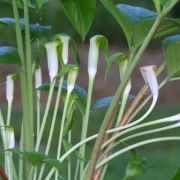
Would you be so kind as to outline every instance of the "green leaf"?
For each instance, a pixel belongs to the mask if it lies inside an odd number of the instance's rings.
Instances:
[[[136,150],[132,150],[134,151],[131,151],[132,155],[132,160],[129,160],[126,168],[125,176],[124,180],[128,179],[128,178],[136,176],[140,176],[146,174],[150,168],[154,168],[154,167],[147,159],[143,157],[138,154],[137,154]]]
[[[22,152],[20,150],[16,149],[8,149],[7,151],[13,152],[14,154],[18,155],[22,155],[23,157],[23,158],[32,163],[33,166],[37,166],[43,164],[41,163],[46,163],[53,167],[55,167],[58,171],[60,168],[60,162],[56,159],[50,158],[49,156],[39,152],[30,151],[26,151]]]
[[[61,77],[66,75],[70,70],[76,67],[79,67],[77,65],[71,64],[67,64],[63,66],[60,71],[59,76],[61,76]]]
[[[109,106],[113,100],[114,96],[110,96],[110,97],[103,98],[99,100],[96,101],[96,102],[91,105],[91,110],[97,110],[97,109]],[[130,100],[135,98],[135,96],[131,95],[129,95],[128,99]]]
[[[19,57],[17,49],[13,47],[5,46],[0,46],[0,64],[13,64],[20,65],[21,63],[20,57]]]
[[[16,0],[17,6],[19,8],[23,8],[23,1],[21,0]],[[1,0],[1,1],[9,4],[12,5],[12,0]]]
[[[62,2],[64,9],[65,12],[67,16],[76,30],[81,36],[84,41],[86,35],[89,30],[93,20],[96,3],[96,1],[94,0],[59,0]]]
[[[31,41],[32,39],[43,38],[50,38],[51,32],[51,26],[43,26],[39,24],[35,23],[37,24],[30,24],[30,29],[31,37]],[[4,17],[5,18],[0,18],[0,29],[6,26],[7,26],[13,29],[14,31],[15,29],[15,20],[14,18]],[[23,32],[25,28],[25,23],[24,19],[20,19],[20,23],[21,29]]]
[[[157,17],[157,14],[153,11],[140,7],[133,6],[122,4],[118,4],[116,7],[113,3],[112,0],[101,0],[101,1],[114,17],[122,29],[126,37],[128,44],[129,47],[131,51],[137,51],[137,50],[142,43],[144,39],[147,35],[154,22]],[[179,20],[180,19],[164,18],[162,24],[157,31],[154,37],[155,38],[159,37],[172,33],[180,31]]]
[[[180,167],[179,167],[176,172],[173,178],[171,179],[174,180],[179,180],[180,178]]]
[[[173,36],[167,37],[162,43],[164,55],[167,67],[168,73],[168,77],[171,78],[176,78],[180,77],[180,35],[175,35]]]

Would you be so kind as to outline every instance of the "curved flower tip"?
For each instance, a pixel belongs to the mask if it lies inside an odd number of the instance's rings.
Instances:
[[[68,74],[67,83],[67,89],[70,94],[74,88],[77,77],[79,71],[79,67],[75,67],[71,69]]]
[[[58,60],[57,49],[58,43],[56,42],[49,42],[45,44],[47,54],[48,66],[49,74],[51,82],[58,73]]]
[[[14,74],[11,74],[7,76],[6,79],[6,98],[8,102],[8,103],[12,103],[13,99],[14,87],[14,78],[13,80]]]
[[[41,68],[39,67],[35,69],[35,88],[37,88],[41,86],[42,84],[42,77]]]
[[[144,80],[148,85],[150,89],[152,94],[158,96],[159,90],[157,79],[155,72],[156,66],[154,65],[148,65],[150,66],[145,66],[140,68],[140,70],[144,79]]]
[[[67,64],[68,62],[68,56],[69,42],[71,38],[69,35],[65,34],[59,34],[55,36],[59,39],[60,39],[60,40],[62,44],[62,59],[64,64]]]

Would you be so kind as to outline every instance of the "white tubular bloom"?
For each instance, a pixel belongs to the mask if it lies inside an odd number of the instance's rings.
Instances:
[[[7,149],[10,149],[15,148],[15,139],[14,132],[13,128],[11,128],[7,127],[6,129],[7,143]]]
[[[41,86],[42,84],[42,76],[41,69],[39,66],[36,70],[35,68],[35,88],[37,88]]]
[[[56,42],[49,42],[45,44],[47,54],[48,66],[49,74],[51,82],[58,73],[58,60],[57,49],[58,43]]]
[[[93,36],[90,40],[90,45],[88,59],[88,71],[89,77],[95,77],[97,70],[98,61],[99,53],[99,43],[98,45],[97,40],[101,37],[103,36],[97,35],[95,36]]]
[[[67,81],[67,89],[68,93],[71,93],[74,88],[76,79],[77,79],[77,77],[79,69],[78,67],[75,67],[69,71]]]
[[[69,42],[71,38],[69,35],[65,34],[60,34],[56,36],[60,39],[63,46],[62,49],[62,59],[64,64],[67,64],[68,62],[68,56]]]
[[[8,102],[8,103],[12,103],[13,99],[14,87],[14,83],[13,76],[15,75],[10,74],[12,75],[8,75],[6,79],[6,98]]]
[[[140,70],[145,81],[148,85],[151,91],[152,95],[157,96],[158,96],[159,90],[157,79],[155,73],[156,66],[152,65],[148,66],[145,66],[140,68]]]

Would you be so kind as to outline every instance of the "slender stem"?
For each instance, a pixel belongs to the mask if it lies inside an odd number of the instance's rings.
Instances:
[[[57,158],[58,159],[60,158],[62,146],[63,136],[63,132],[64,132],[63,130],[64,128],[66,115],[69,101],[70,96],[71,92],[67,91],[67,93],[65,103],[63,112],[61,125],[60,130],[59,138],[58,143]],[[58,172],[57,170],[55,179],[57,180],[58,176]]]
[[[47,144],[45,152],[46,156],[49,152],[49,151],[52,139],[55,125],[57,115],[60,99],[61,93],[63,81],[64,78],[62,76],[59,83],[58,90],[56,100],[54,110],[52,121],[50,129],[50,132],[48,137]],[[43,164],[40,170],[40,173],[38,179],[40,180],[42,179],[43,171],[44,173],[45,164]]]
[[[101,156],[101,158],[110,152],[112,152],[110,151],[119,145],[119,144],[125,141],[141,136],[145,135],[159,132],[175,128],[180,127],[180,123],[178,121],[178,123],[171,125],[170,125],[163,127],[159,128],[146,131],[134,134],[126,137],[120,140],[107,149]],[[119,135],[118,137],[120,137]],[[117,139],[117,136],[116,137]]]
[[[44,114],[42,121],[42,122],[39,134],[38,135],[37,141],[36,143],[35,150],[38,151],[41,141],[45,126],[46,122],[50,107],[52,97],[54,89],[55,84],[55,80],[53,80],[50,85],[50,89],[49,92],[46,106]]]
[[[34,116],[33,109],[34,111],[33,104],[33,91],[32,74],[32,65],[31,48],[30,32],[29,19],[28,4],[28,0],[23,0],[24,8],[25,29],[25,35],[26,59],[27,77],[27,89],[28,97],[27,95],[28,101],[28,114],[27,121],[29,122],[25,123],[25,124],[24,128],[26,136],[25,137],[25,143],[24,141],[25,149],[29,150],[33,150],[34,148]],[[30,136],[27,141],[26,137],[28,135],[30,135]],[[28,131],[28,134],[27,133]]]
[[[41,98],[41,93],[39,90],[37,93],[37,100],[36,104],[37,110],[37,128],[36,137],[37,139],[40,130],[40,126],[41,122],[40,123],[41,113],[41,102],[40,104]]]
[[[20,153],[19,158],[19,180],[23,180],[23,157]],[[23,152],[23,148],[24,144],[23,141],[24,143],[24,135],[23,131],[24,133],[23,125],[22,123],[21,129],[20,142],[20,151]]]
[[[81,139],[82,140],[86,139],[87,136],[88,124],[90,111],[91,101],[92,94],[94,81],[94,77],[90,78],[92,77],[89,77],[88,93],[86,108],[85,115],[83,119]],[[85,143],[80,149],[80,153],[82,157],[85,157],[85,147],[86,149]],[[82,174],[82,173],[84,169],[84,161],[80,161],[80,178]]]
[[[80,162],[79,158],[78,157],[76,167],[75,171],[74,180],[78,180],[78,175]]]
[[[69,156],[68,163],[68,180],[71,180],[71,167],[72,163],[71,165],[71,160]],[[71,145],[71,130],[68,134],[68,141]]]
[[[97,139],[94,147],[92,153],[90,160],[89,166],[87,174],[87,180],[91,180],[93,179],[96,163],[98,156],[99,151],[104,139],[105,133],[106,132],[112,117],[114,113],[119,101],[124,89],[130,78],[143,53],[144,52],[155,33],[158,28],[161,21],[163,17],[162,16],[158,16],[153,25],[151,29],[147,35],[145,39],[134,58],[131,62],[130,67],[129,65],[125,73],[124,78],[121,84],[115,94],[114,100],[113,101],[109,107],[99,131],[99,135]]]
[[[175,137],[177,136],[173,137],[173,136],[171,137],[164,137],[151,139],[143,141],[142,142],[136,143],[125,148],[115,153],[114,153],[104,160],[97,164],[96,169],[100,168],[101,167],[107,163],[114,158],[132,149],[142,146],[153,143],[157,142],[168,141],[174,141],[172,140],[179,141],[180,139],[180,137]]]

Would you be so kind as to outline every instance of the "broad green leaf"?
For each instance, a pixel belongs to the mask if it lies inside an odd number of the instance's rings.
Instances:
[[[180,178],[180,167],[179,167],[176,172],[173,178],[171,179],[174,180],[179,180]]]
[[[19,57],[17,49],[13,47],[5,46],[0,46],[0,64],[13,64],[20,65],[21,63],[20,57]]]
[[[95,0],[60,0],[63,5],[64,9],[65,12],[67,16],[76,30],[81,36],[84,41],[86,35],[89,30],[92,23],[93,17],[94,17],[96,2]]]
[[[110,96],[110,97],[103,98],[99,100],[96,101],[96,102],[91,105],[91,110],[97,110],[97,109],[109,106],[113,100],[114,96]],[[135,98],[135,96],[131,95],[129,95],[128,99],[130,100]]]
[[[67,64],[63,66],[60,71],[59,76],[61,76],[61,77],[66,75],[69,71],[75,67],[79,67],[77,65],[71,64]]]
[[[176,78],[180,77],[180,35],[176,35],[168,37],[162,42],[163,47],[164,55],[164,57],[166,62],[168,73],[168,77],[171,78]]]
[[[30,27],[31,39],[44,38],[49,38],[51,34],[51,26],[43,26],[39,24],[30,24]],[[14,18],[4,17],[5,18],[0,18],[0,29],[6,26],[7,26],[13,29],[14,31],[15,29],[15,20]],[[24,31],[25,27],[25,23],[24,19],[21,19],[20,22],[21,30]]]
[[[78,109],[79,107],[81,114],[82,112],[82,116],[85,112],[85,110],[87,98],[87,92],[81,87],[77,85],[75,85],[75,87],[72,92],[72,94],[73,94],[77,95],[78,99],[77,101]],[[37,90],[44,91],[49,91],[50,88],[50,84],[44,84],[38,88],[37,89]],[[67,92],[67,81],[64,80],[62,89],[62,93],[66,94]],[[54,91],[57,91],[58,89],[58,85],[55,85]]]
[[[132,159],[128,161],[128,163],[126,169],[125,176],[124,180],[131,178],[129,177],[140,176],[146,174],[150,168],[154,168],[154,167],[147,159],[143,157],[138,154],[137,153],[134,149],[131,153],[132,153]]]
[[[23,1],[21,0],[16,0],[17,6],[19,8],[23,8]],[[1,1],[9,4],[12,5],[12,0],[0,0]]]
[[[153,11],[140,7],[133,6],[122,4],[118,4],[116,7],[113,3],[112,0],[101,0],[101,1],[114,17],[118,23],[121,27],[126,37],[128,44],[128,45],[131,50],[132,51],[136,51],[139,47],[148,33],[154,22],[157,17],[157,14]],[[179,19],[164,18],[162,23],[155,35],[154,38],[160,37],[168,34],[180,31],[179,20]]]

